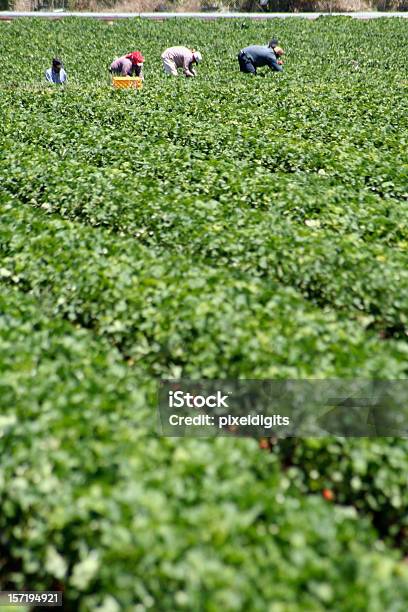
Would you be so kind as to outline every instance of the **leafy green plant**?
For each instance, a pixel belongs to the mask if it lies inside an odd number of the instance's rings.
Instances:
[[[90,332],[44,314],[37,299],[10,288],[1,297],[2,318],[0,327],[1,363],[1,427],[0,448],[2,456],[0,491],[2,510],[0,521],[2,549],[8,551],[10,566],[2,562],[2,582],[7,586],[64,589],[65,610],[119,610],[138,605],[146,608],[215,610],[222,604],[227,610],[264,609],[266,601],[295,611],[307,607],[323,611],[329,605],[358,609],[390,607],[403,611],[406,598],[406,566],[398,562],[398,555],[376,540],[374,529],[352,509],[328,505],[320,496],[303,496],[292,474],[283,475],[277,457],[261,454],[252,440],[161,440],[152,434],[153,420],[148,395],[155,391],[142,372],[124,363],[118,352]]]

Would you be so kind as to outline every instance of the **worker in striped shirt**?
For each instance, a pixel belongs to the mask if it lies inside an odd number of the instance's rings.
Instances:
[[[63,67],[62,61],[58,58],[54,58],[52,61],[52,65],[51,68],[47,69],[45,73],[45,77],[48,83],[61,84],[67,82],[67,75]]]
[[[195,77],[196,73],[194,66],[203,60],[200,52],[183,46],[176,46],[166,49],[161,56],[163,64],[163,68],[166,75],[178,76],[178,69],[182,68],[185,77]]]

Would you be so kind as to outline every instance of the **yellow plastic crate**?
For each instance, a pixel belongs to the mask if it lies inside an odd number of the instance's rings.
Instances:
[[[114,88],[128,88],[141,89],[143,86],[142,78],[138,77],[119,77],[115,76],[117,77],[112,77],[112,83]]]

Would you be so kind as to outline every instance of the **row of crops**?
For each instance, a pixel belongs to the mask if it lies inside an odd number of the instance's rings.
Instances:
[[[407,377],[408,268],[407,117],[408,70],[404,48],[408,23],[395,19],[360,22],[345,18],[319,19],[311,23],[289,19],[271,24],[238,22],[96,22],[68,18],[54,23],[26,20],[0,24],[2,59],[0,70],[0,282],[0,588],[64,589],[66,610],[109,612],[154,610],[294,612],[301,610],[403,611],[408,598],[407,442],[404,438],[291,440],[264,442],[242,439],[170,439],[157,436],[156,389],[159,378],[358,378],[399,379]],[[252,79],[239,73],[235,54],[246,44],[265,41],[276,34],[287,52],[284,72]],[[107,82],[107,67],[114,56],[138,48],[146,55],[146,80],[142,92],[114,91]],[[197,79],[166,80],[161,73],[160,52],[172,43],[199,47],[204,57]],[[54,54],[63,57],[71,82],[63,91],[43,85],[43,73]]]

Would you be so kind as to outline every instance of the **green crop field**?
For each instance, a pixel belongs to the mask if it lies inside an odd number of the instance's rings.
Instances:
[[[0,589],[65,590],[64,609],[73,612],[195,612],[406,611],[408,598],[407,438],[280,440],[261,444],[251,439],[176,439],[157,436],[156,386],[160,378],[341,378],[408,379],[408,107],[407,20],[354,21],[348,18],[320,18],[312,22],[292,18],[265,23],[234,21],[99,22],[82,20],[0,22],[0,282]],[[284,73],[263,72],[256,78],[239,73],[236,55],[244,45],[266,42],[275,34],[286,51]],[[110,87],[107,68],[114,57],[139,48],[147,58],[143,91],[115,91]],[[160,53],[173,43],[194,46],[204,54],[196,79],[166,79],[161,71]],[[70,80],[65,90],[44,85],[44,72],[55,54],[63,58]]]

